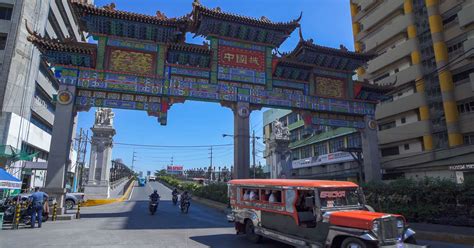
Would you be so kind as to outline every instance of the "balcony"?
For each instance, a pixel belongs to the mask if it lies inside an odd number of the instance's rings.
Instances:
[[[468,39],[463,43],[463,47],[464,51],[470,51],[465,54],[466,58],[473,59],[474,59],[474,31],[471,31],[472,34],[469,35],[471,36],[470,38],[468,34]],[[471,49],[473,50],[470,50]]]
[[[457,83],[455,89],[454,94],[455,92],[455,99],[456,101],[460,101],[474,96],[474,73],[471,73],[469,78],[466,79],[461,81],[463,83]]]
[[[39,73],[38,71],[37,82],[41,87],[48,95],[48,96],[52,98],[53,95],[56,94],[56,91],[52,84],[46,76],[40,71]]]
[[[377,1],[375,0],[353,0],[353,4],[354,3],[360,6],[361,11],[363,11],[367,9],[369,7]]]
[[[419,121],[416,122],[381,131],[378,132],[379,143],[382,145],[385,144],[397,142],[405,140],[414,139],[423,136],[423,134],[428,133],[429,129],[429,121]]]
[[[371,74],[385,67],[390,64],[403,58],[407,56],[410,56],[411,52],[415,50],[416,46],[416,39],[411,39],[395,47],[382,54],[376,58],[368,62],[368,67],[367,72]]]
[[[366,38],[364,44],[365,42],[365,51],[368,52],[375,48],[379,45],[382,44],[391,38],[402,32],[405,32],[410,20],[409,21],[409,16],[404,15],[400,15],[395,18],[389,23],[385,24],[380,30]]]
[[[31,109],[42,118],[52,125],[54,124],[54,112],[48,108],[47,104],[41,99],[38,97],[34,97],[33,102]]]
[[[386,0],[378,6],[362,20],[359,22],[363,25],[363,30],[367,30],[371,29],[374,25],[380,22],[386,17],[393,13],[395,11],[399,9],[403,8],[403,1],[397,1],[389,0],[391,1]]]
[[[472,113],[462,114],[460,116],[460,121],[459,119],[460,129],[461,133],[474,133],[474,113],[470,112]]]
[[[473,23],[474,19],[474,14],[473,16],[474,10],[474,3],[470,3],[472,4],[465,5],[458,13],[459,25],[462,27],[466,27],[471,24]]]
[[[415,75],[420,74],[421,74],[421,66],[419,65],[413,65],[408,68],[392,75],[379,81],[378,81],[374,83],[381,86],[389,85],[391,85],[395,82],[394,88],[405,84],[414,80],[415,80]]]
[[[424,95],[421,93],[416,93],[391,102],[382,104],[377,106],[375,114],[376,119],[378,120],[402,113],[412,110],[416,109],[423,105],[424,99]]]

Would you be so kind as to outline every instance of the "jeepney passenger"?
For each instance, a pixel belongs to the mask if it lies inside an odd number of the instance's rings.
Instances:
[[[245,192],[243,196],[243,200],[249,200],[250,197],[249,192],[248,190],[245,190]]]
[[[250,193],[250,199],[251,201],[255,201],[259,200],[259,196],[257,192],[254,190],[253,189]]]

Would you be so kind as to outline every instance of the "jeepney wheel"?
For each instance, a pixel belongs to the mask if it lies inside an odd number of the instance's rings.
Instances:
[[[254,243],[258,243],[261,241],[262,237],[259,235],[255,234],[255,229],[252,221],[251,220],[247,220],[245,223],[245,230],[246,238],[250,241]]]
[[[341,245],[341,248],[368,248],[368,245],[363,241],[357,238],[349,237],[345,239],[344,239]]]

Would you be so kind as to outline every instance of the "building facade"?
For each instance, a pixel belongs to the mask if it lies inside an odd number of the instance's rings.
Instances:
[[[354,181],[358,181],[360,169],[359,165],[351,154],[340,150],[348,147],[355,148],[361,148],[361,140],[360,133],[353,128],[335,127],[325,127],[308,129],[304,127],[304,122],[300,115],[289,110],[271,109],[263,113],[263,126],[264,141],[269,140],[272,132],[272,122],[278,120],[288,127],[290,132],[290,142],[289,147],[291,151],[292,166],[291,173],[292,177],[296,178],[319,179],[333,179]],[[271,164],[267,156],[269,150],[266,149],[265,156],[267,159],[267,164]]]
[[[440,177],[461,180],[463,176],[472,176],[474,171],[466,169],[474,166],[458,166],[474,164],[474,14],[474,0],[459,1],[453,0],[351,0],[351,10],[355,47],[356,52],[362,52],[377,55],[367,65],[357,70],[358,79],[377,85],[393,87],[390,98],[377,106],[376,115],[382,167],[385,179],[392,179],[402,177],[418,178],[428,176]]]
[[[79,31],[77,20],[73,16],[67,0],[0,0],[0,106],[1,110],[0,121],[0,144],[11,147],[15,151],[31,154],[37,153],[33,161],[2,161],[1,167],[7,167],[10,172],[23,180],[25,189],[37,186],[43,186],[45,175],[55,114],[55,106],[53,99],[57,91],[59,84],[36,48],[27,39],[28,34],[27,27],[34,31],[47,37],[62,40],[67,38],[77,41],[86,41],[85,35]],[[71,184],[75,163],[75,152],[71,152],[68,180],[68,184]]]

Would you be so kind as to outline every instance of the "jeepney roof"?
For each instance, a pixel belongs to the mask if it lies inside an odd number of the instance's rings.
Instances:
[[[236,179],[228,182],[233,185],[241,185],[264,186],[279,186],[302,187],[309,187],[321,188],[344,187],[358,187],[358,185],[352,182],[346,181],[317,180],[292,179]]]

